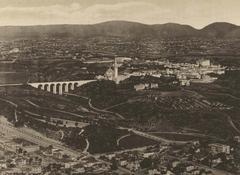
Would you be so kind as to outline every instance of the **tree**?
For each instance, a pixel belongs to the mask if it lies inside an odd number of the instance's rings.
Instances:
[[[182,174],[183,173],[185,169],[184,165],[180,164],[176,166],[173,170],[176,174]]]
[[[48,116],[47,115],[46,122],[50,122],[51,120],[52,119]]]
[[[148,158],[145,158],[145,160],[144,158],[142,162],[140,162],[140,166],[142,169],[149,168],[150,168],[152,164],[152,160]]]
[[[18,148],[17,152],[20,154],[23,153],[23,149],[22,148]]]
[[[27,153],[27,151],[23,151],[23,155],[26,155]]]
[[[106,156],[102,155],[99,157],[99,158],[103,160],[106,159]]]
[[[75,122],[75,127],[79,126],[78,125],[78,122]]]
[[[29,161],[30,166],[31,165],[33,161],[33,158],[30,158]]]
[[[111,163],[111,169],[113,170],[117,170],[118,167],[117,162],[115,158],[112,158],[111,161],[112,165]]]
[[[54,148],[52,147],[54,146],[50,145],[49,144],[48,149],[52,150]]]
[[[63,159],[69,159],[70,157],[68,155],[64,154],[63,157]]]

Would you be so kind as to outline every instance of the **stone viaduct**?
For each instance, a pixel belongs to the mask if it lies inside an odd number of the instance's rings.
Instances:
[[[90,82],[97,81],[95,80],[81,80],[77,81],[71,81],[55,82],[42,82],[32,83],[28,83],[30,86],[43,90],[57,94],[62,95],[65,91],[66,93],[69,92],[70,90],[74,90],[77,87],[81,86]]]

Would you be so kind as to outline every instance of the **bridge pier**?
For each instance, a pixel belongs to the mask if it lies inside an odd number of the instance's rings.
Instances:
[[[68,85],[66,83],[64,87],[63,85],[63,92],[67,92],[68,93],[69,92]]]
[[[50,92],[51,92],[51,88],[50,84],[45,84],[47,87],[47,91]]]
[[[63,88],[61,83],[59,86],[59,90],[58,88],[59,92],[58,90],[59,95],[62,95],[63,93]]]
[[[55,84],[53,84],[53,94],[56,94],[57,92],[57,85]]]
[[[74,84],[72,82],[70,85],[70,89],[73,90],[74,90]]]

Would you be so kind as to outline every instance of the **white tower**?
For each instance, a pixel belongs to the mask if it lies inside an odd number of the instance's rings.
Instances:
[[[116,57],[115,56],[114,63],[114,80],[116,83],[116,84],[120,83],[118,81],[118,66]]]

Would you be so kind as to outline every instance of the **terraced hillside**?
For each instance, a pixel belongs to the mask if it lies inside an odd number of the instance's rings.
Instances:
[[[117,86],[113,83],[105,81],[100,82],[95,82],[82,87],[73,93],[83,94],[92,98],[92,103],[102,109],[108,110],[121,115],[126,119],[133,120],[126,125],[146,131],[166,131],[179,132],[183,131],[187,128],[197,133],[220,138],[226,138],[238,134],[239,123],[239,119],[236,114],[240,114],[236,107],[240,104],[238,99],[234,98],[227,98],[226,102],[223,98],[217,98],[207,92],[217,91],[222,96],[224,87],[220,86],[218,82],[214,84],[197,84],[184,88],[170,88],[161,89],[137,91],[134,90],[133,86],[125,86],[123,82]],[[235,104],[232,104],[231,101],[235,101]],[[93,90],[90,91],[91,87]]]

